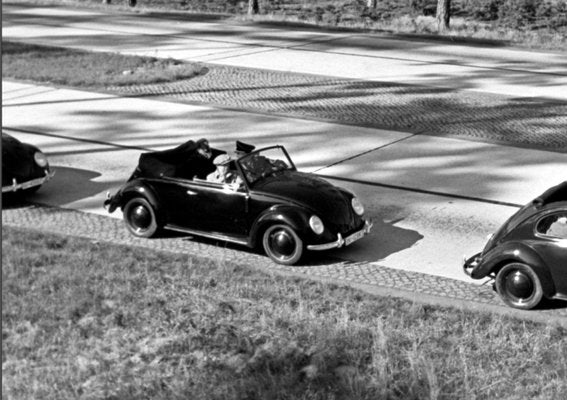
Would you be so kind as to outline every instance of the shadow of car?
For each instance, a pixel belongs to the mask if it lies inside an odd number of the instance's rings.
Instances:
[[[2,130],[2,194],[28,194],[36,191],[47,181],[52,178],[55,173],[51,171],[47,158],[43,152],[35,146],[22,142]]]
[[[553,187],[523,207],[506,221],[495,234],[490,237],[482,252],[475,255],[466,260],[463,267],[466,274],[474,279],[493,278],[496,291],[507,305],[521,309],[531,309],[537,306],[543,298],[562,300],[567,301],[567,181]]]
[[[248,144],[245,151],[229,157],[225,151],[209,147],[203,156],[200,141],[187,142],[173,149],[142,154],[135,171],[126,183],[104,202],[110,213],[121,207],[127,229],[135,236],[150,237],[163,228],[244,245],[252,248],[261,247],[272,260],[279,264],[294,265],[300,260],[305,250],[325,250],[349,245],[368,234],[372,226],[371,221],[364,218],[364,208],[355,195],[312,174],[299,172],[283,146],[272,146],[257,150]],[[220,168],[214,163],[221,158],[226,174],[234,179],[224,182],[210,179]]]

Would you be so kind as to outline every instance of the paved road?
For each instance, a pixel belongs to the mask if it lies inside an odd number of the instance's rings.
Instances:
[[[567,176],[567,156],[560,151],[544,151],[489,142],[419,135],[415,132],[340,125],[323,121],[253,113],[175,102],[144,99],[117,97],[107,93],[93,93],[3,81],[3,125],[12,129],[18,137],[38,144],[48,153],[57,172],[56,178],[42,189],[33,200],[43,204],[98,213],[106,190],[113,190],[126,179],[135,164],[140,148],[157,149],[176,145],[187,138],[208,137],[218,147],[231,148],[237,138],[260,144],[284,143],[301,169],[327,176],[334,182],[355,190],[367,204],[368,213],[376,222],[376,228],[371,236],[351,248],[329,253],[319,261],[323,266],[308,265],[301,273],[339,279],[365,285],[408,289],[408,285],[420,293],[445,294],[452,298],[488,298],[494,304],[499,304],[492,294],[471,284],[459,269],[462,255],[478,251],[487,235],[522,204]],[[121,38],[121,47],[138,47],[136,21],[125,15],[112,16],[123,28],[102,34],[99,23],[109,21],[97,13],[70,10],[66,19],[61,20],[62,9],[52,9],[58,18],[55,22],[44,15],[38,19],[37,9],[8,9],[4,14],[3,34],[12,38],[40,42],[48,39],[59,44],[101,49],[108,49],[108,38]],[[46,215],[59,216],[49,225],[55,230],[73,230],[81,218],[95,218],[101,226],[113,225],[113,219],[82,216],[61,211],[48,211]],[[552,76],[546,97],[555,97],[554,84],[562,85],[560,64],[540,63],[536,59],[525,72]],[[3,212],[3,222],[26,221],[34,227],[37,209],[16,208]],[[172,26],[158,20],[147,31],[178,46],[179,34],[163,32]],[[259,39],[259,33],[244,26],[229,26],[226,31],[248,29],[248,33],[230,35],[246,41]],[[203,242],[192,242],[192,246],[213,256],[219,256],[219,248]],[[253,264],[255,255],[220,248],[222,254],[241,254]],[[323,35],[311,32],[293,32],[300,38]],[[272,47],[279,35],[270,31],[261,35],[271,37]],[[199,28],[209,35],[215,25]],[[231,43],[236,52],[242,51],[240,43]],[[548,311],[553,315],[561,315],[565,309]],[[455,117],[455,110],[448,109],[447,117]],[[555,137],[563,137],[560,124]],[[343,55],[336,49],[325,54]],[[56,30],[45,31],[50,23]],[[438,84],[421,80],[420,84]],[[553,121],[561,123],[565,116]],[[417,290],[424,283],[426,290]],[[168,46],[162,42],[160,50]]]

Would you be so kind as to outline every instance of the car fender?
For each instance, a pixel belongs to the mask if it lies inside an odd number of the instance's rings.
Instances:
[[[505,265],[511,262],[521,262],[530,265],[540,280],[545,295],[548,297],[555,293],[555,288],[552,277],[545,263],[535,250],[527,244],[520,242],[508,242],[496,247],[487,253],[482,255],[482,259],[478,266],[471,272],[471,277],[475,279],[480,279],[492,274],[495,275]]]
[[[252,226],[251,233],[251,245],[255,244],[266,227],[275,223],[283,223],[288,225],[296,231],[303,238],[310,232],[309,223],[309,219],[312,213],[305,209],[299,207],[286,205],[275,205],[266,210],[257,217]]]
[[[126,204],[134,197],[143,197],[148,201],[155,211],[157,220],[159,226],[163,226],[165,223],[166,214],[165,213],[160,205],[161,203],[157,194],[153,188],[149,184],[138,179],[134,179],[126,183],[122,189],[111,198],[109,203],[110,207],[108,211],[112,212],[115,208],[120,207],[122,210]]]

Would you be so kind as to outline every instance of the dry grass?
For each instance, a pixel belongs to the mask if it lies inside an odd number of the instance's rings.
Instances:
[[[3,397],[7,399],[323,399],[450,399],[461,398],[558,399],[567,397],[567,340],[565,329],[488,315],[426,306],[389,298],[377,298],[351,289],[257,272],[238,265],[86,241],[80,239],[2,228]]]
[[[25,80],[73,86],[92,87],[119,86],[150,83],[166,82],[190,78],[199,74],[202,68],[197,64],[184,63],[171,59],[160,59],[151,57],[127,56],[114,53],[94,52],[5,41],[2,41],[2,76]]]

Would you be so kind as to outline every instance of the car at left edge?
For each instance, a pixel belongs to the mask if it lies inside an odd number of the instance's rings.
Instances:
[[[28,194],[36,191],[46,182],[54,176],[54,172],[50,168],[48,160],[45,154],[37,147],[31,144],[22,142],[14,137],[3,131],[2,132],[2,194]]]

